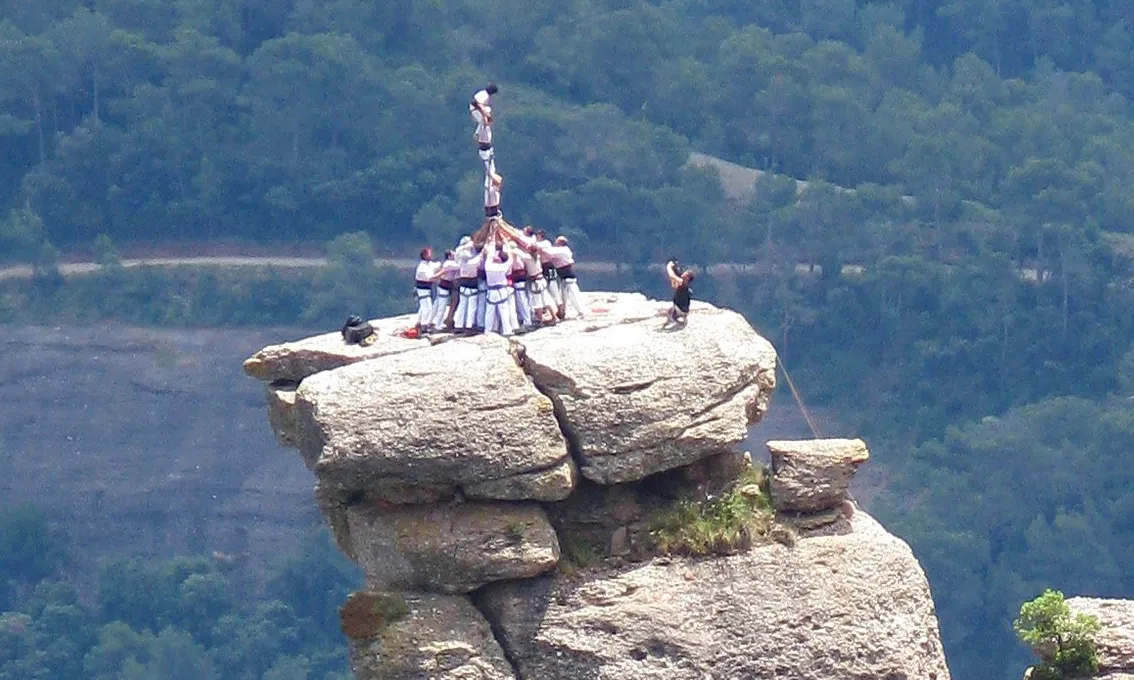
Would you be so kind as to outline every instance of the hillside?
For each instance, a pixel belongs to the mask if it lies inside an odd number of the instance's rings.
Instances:
[[[835,414],[850,432],[868,437],[886,485],[872,511],[910,542],[938,592],[944,642],[958,677],[1014,679],[1025,654],[1008,629],[1018,605],[1050,586],[1094,596],[1130,597],[1131,465],[1129,398],[1134,392],[1132,249],[1134,13],[1114,0],[867,0],[743,2],[578,0],[546,6],[512,0],[391,3],[291,0],[54,0],[0,5],[0,263],[32,267],[32,279],[0,281],[0,318],[84,328],[115,320],[166,328],[228,325],[334,327],[347,311],[401,312],[405,281],[370,264],[375,253],[412,257],[423,244],[444,248],[479,222],[482,191],[466,102],[489,79],[499,82],[497,146],[507,216],[568,235],[581,260],[625,263],[617,276],[589,275],[583,289],[663,287],[650,268],[674,256],[693,263],[752,262],[748,272],[705,271],[696,296],[739,310],[774,343],[811,404]],[[165,244],[222,241],[308,253],[329,241],[326,268],[236,273],[113,268],[70,280],[54,275],[59,250],[96,261]],[[37,472],[21,420],[2,450]],[[81,414],[52,367],[61,412]],[[77,510],[88,506],[42,492],[39,501]],[[694,151],[716,160],[701,169],[685,163]],[[70,452],[55,427],[38,433]],[[189,474],[142,465],[147,475]],[[91,503],[94,484],[75,484]],[[123,403],[146,414],[139,395]]]

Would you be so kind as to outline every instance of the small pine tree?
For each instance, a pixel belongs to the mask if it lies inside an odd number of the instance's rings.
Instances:
[[[1031,680],[1059,680],[1087,677],[1098,672],[1098,655],[1093,636],[1100,628],[1097,618],[1082,614],[1072,615],[1061,592],[1048,589],[1039,597],[1022,605],[1019,616],[1012,625],[1022,641],[1030,645],[1044,662],[1032,668]]]

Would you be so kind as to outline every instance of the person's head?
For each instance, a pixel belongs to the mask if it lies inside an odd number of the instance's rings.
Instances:
[[[452,250],[447,250],[444,255],[446,260],[451,260],[455,258],[455,252]]]
[[[532,236],[534,232],[533,227],[530,225],[525,225],[523,229],[523,234],[526,236]]]
[[[498,91],[498,86],[493,82],[491,82],[486,86],[485,91],[490,95],[495,95]]]
[[[536,238],[540,240],[545,240],[547,236],[545,230],[541,229],[540,229],[535,232],[535,234]]]
[[[420,256],[422,260],[430,260],[433,256],[433,252],[431,247],[426,247],[422,248],[420,252]]]
[[[555,240],[555,245],[560,246],[565,246],[569,244],[568,240],[566,236],[560,235]]]

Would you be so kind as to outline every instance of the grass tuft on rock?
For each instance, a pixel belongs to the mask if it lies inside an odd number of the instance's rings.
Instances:
[[[586,536],[574,534],[561,534],[560,538],[561,554],[558,564],[559,571],[569,577],[575,576],[582,570],[603,560],[605,556],[605,551],[603,547],[595,543]]]
[[[396,594],[371,591],[362,591],[351,594],[340,609],[342,631],[349,639],[362,640],[375,638],[388,626],[406,617],[410,611],[404,600]]]
[[[750,467],[720,494],[707,500],[681,499],[657,514],[652,523],[650,533],[659,552],[664,554],[700,556],[707,555],[729,555],[746,551],[757,542],[765,539],[773,524],[774,517],[767,486],[767,473],[764,467]]]

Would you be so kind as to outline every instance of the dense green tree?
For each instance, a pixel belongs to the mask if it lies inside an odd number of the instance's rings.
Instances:
[[[25,584],[33,584],[56,573],[66,558],[63,542],[42,512],[29,505],[0,511],[0,573],[3,579]]]

